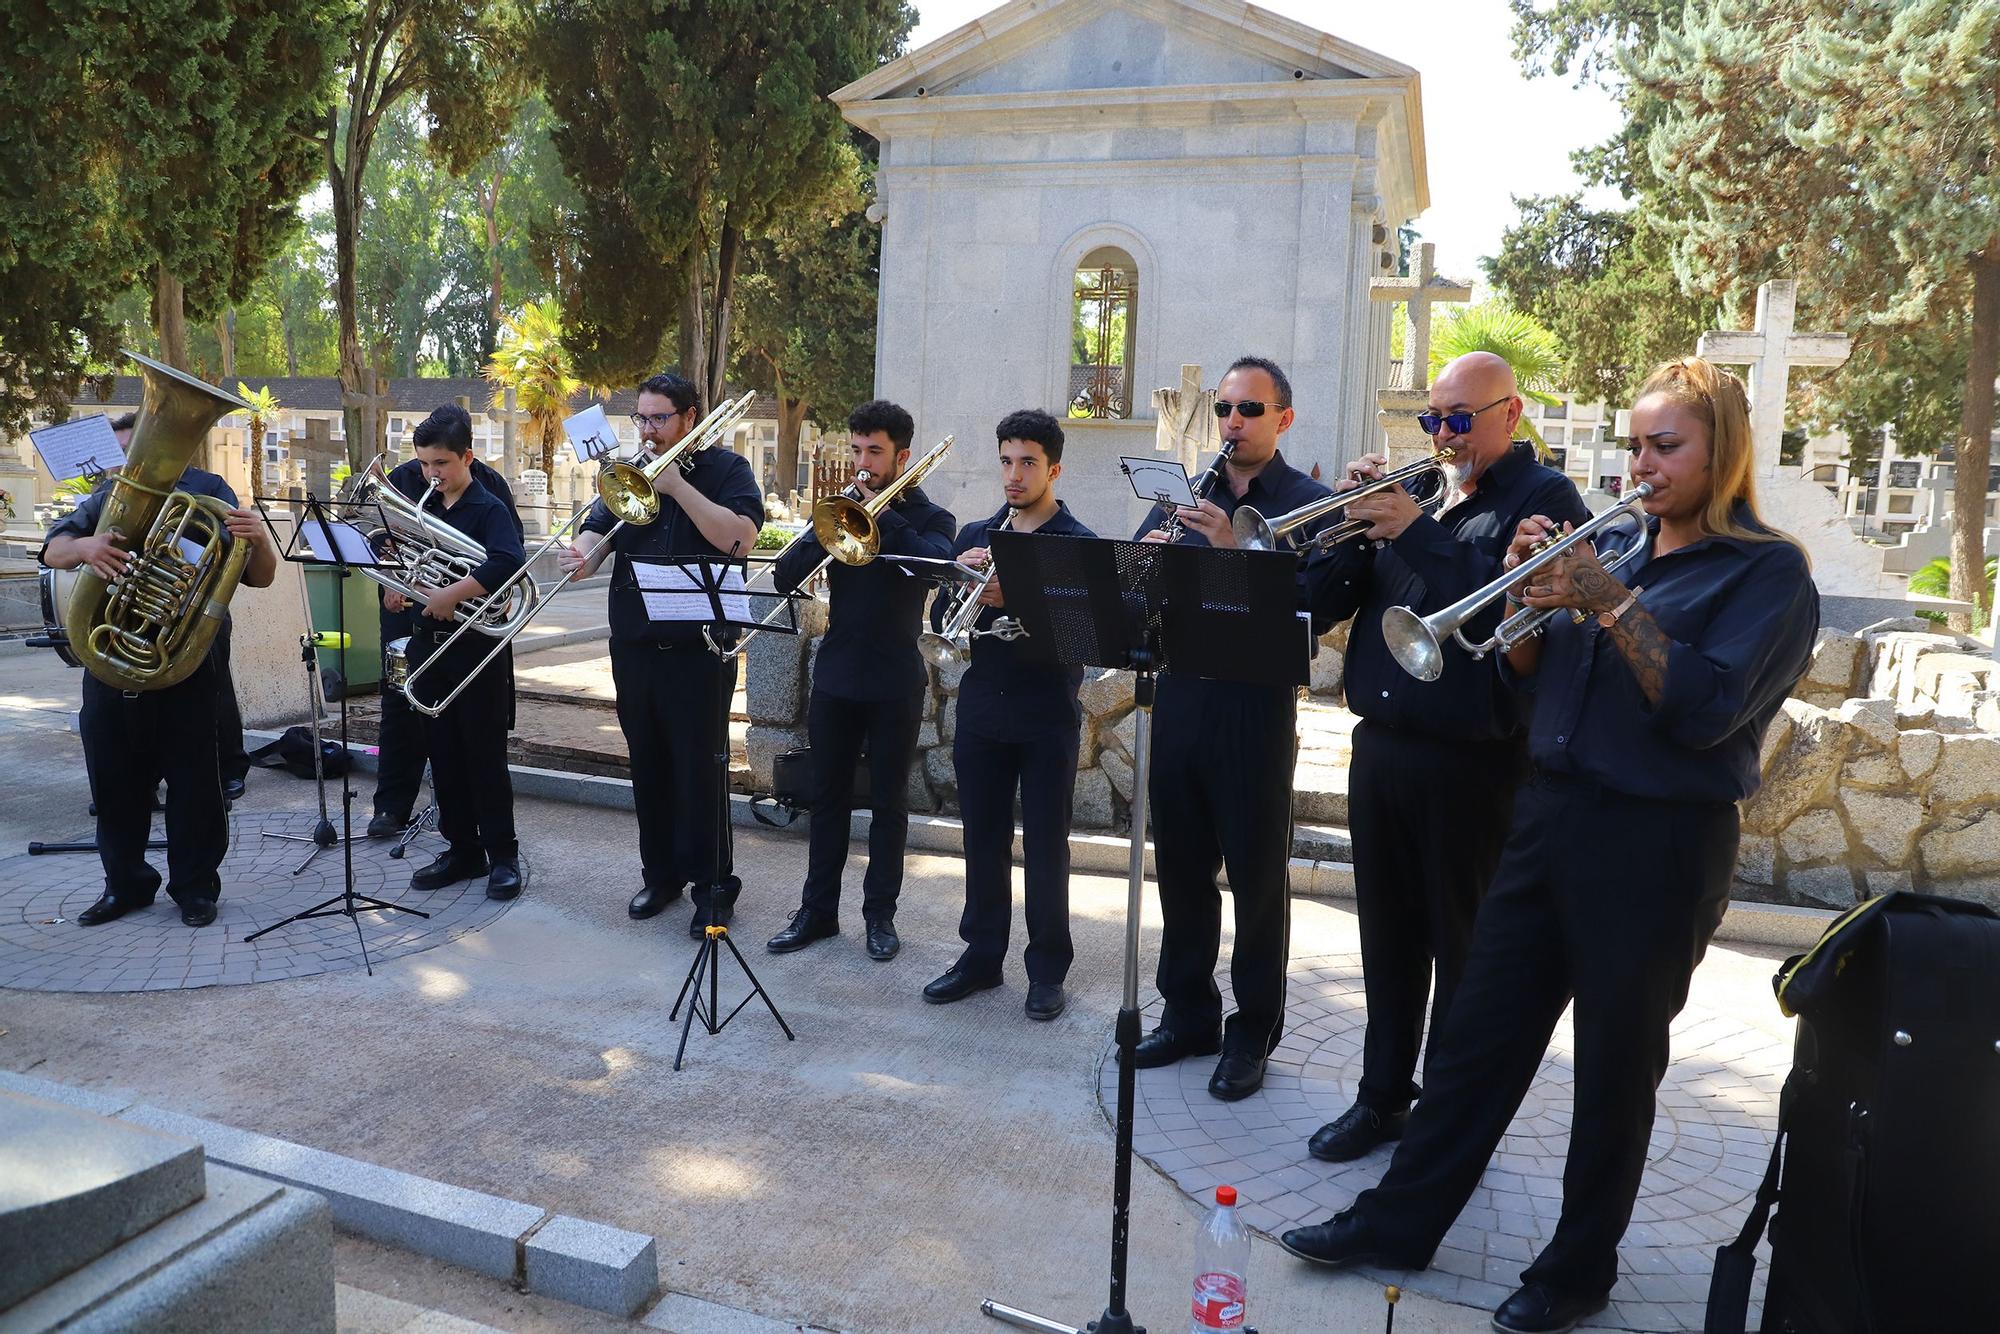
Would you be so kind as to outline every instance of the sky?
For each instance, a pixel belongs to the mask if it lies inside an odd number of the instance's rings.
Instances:
[[[1596,88],[1573,88],[1567,78],[1526,79],[1511,53],[1510,11],[1504,0],[1261,0],[1262,7],[1418,69],[1421,79],[1431,206],[1416,222],[1423,239],[1435,242],[1438,271],[1461,280],[1480,281],[1478,259],[1496,252],[1503,231],[1517,215],[1509,196],[1562,193],[1579,187],[1568,154],[1611,137],[1621,123],[1614,101]],[[920,18],[909,43],[912,50],[997,7],[999,0],[914,0]],[[1600,206],[1616,200],[1614,191],[1591,196]]]

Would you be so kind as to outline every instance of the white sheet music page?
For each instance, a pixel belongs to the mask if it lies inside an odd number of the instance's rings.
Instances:
[[[709,596],[695,572],[678,565],[634,560],[631,564],[649,620],[709,623],[715,618]],[[722,579],[723,593],[721,599],[724,617],[732,621],[748,621],[752,619],[743,570],[731,566]]]
[[[105,414],[95,414],[30,432],[30,439],[56,482],[67,481],[93,472],[113,470],[122,467],[126,457]]]
[[[1121,467],[1130,480],[1135,493],[1140,499],[1171,507],[1192,507],[1197,504],[1188,475],[1178,460],[1120,456]]]
[[[309,517],[302,524],[303,541],[312,558],[318,562],[333,563],[337,560],[348,564],[373,567],[380,561],[362,531],[351,523],[337,520],[324,522]]]
[[[595,404],[563,420],[563,430],[579,462],[588,462],[616,449],[618,444],[616,435],[601,404]]]

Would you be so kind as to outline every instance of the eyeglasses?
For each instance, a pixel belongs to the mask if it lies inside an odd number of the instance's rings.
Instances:
[[[1513,396],[1507,395],[1474,411],[1467,412],[1463,411],[1440,414],[1429,412],[1419,414],[1416,419],[1421,429],[1428,435],[1436,436],[1442,426],[1448,426],[1454,435],[1464,435],[1471,430],[1474,418],[1495,406],[1510,401]]]
[[[638,428],[642,430],[649,426],[664,428],[671,422],[685,413],[676,411],[675,413],[647,414],[633,413],[630,418]]]
[[[1227,419],[1234,410],[1247,419],[1253,419],[1263,416],[1267,408],[1282,409],[1287,405],[1255,401],[1231,402],[1219,399],[1213,404],[1216,417],[1220,419]]]

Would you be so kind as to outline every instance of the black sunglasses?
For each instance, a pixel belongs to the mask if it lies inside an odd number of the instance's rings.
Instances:
[[[1227,419],[1233,410],[1239,412],[1245,419],[1253,419],[1262,416],[1268,407],[1282,410],[1286,405],[1253,401],[1246,401],[1233,403],[1225,400],[1217,400],[1214,404],[1214,411],[1218,419]]]
[[[1416,419],[1421,429],[1428,435],[1437,436],[1442,426],[1448,426],[1454,435],[1464,435],[1471,429],[1474,418],[1493,407],[1509,401],[1514,396],[1508,395],[1474,411],[1463,411],[1440,414],[1428,412],[1419,414]]]

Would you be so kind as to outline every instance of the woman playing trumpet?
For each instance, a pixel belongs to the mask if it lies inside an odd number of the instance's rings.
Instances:
[[[1809,657],[1818,622],[1817,596],[1802,549],[1757,516],[1746,391],[1736,376],[1692,357],[1663,364],[1644,383],[1633,409],[1631,476],[1652,488],[1644,504],[1650,552],[1617,579],[1583,542],[1510,592],[1528,607],[1572,610],[1508,652],[1501,676],[1533,703],[1528,742],[1532,776],[1518,797],[1509,840],[1477,921],[1464,978],[1435,1045],[1426,1088],[1382,1183],[1326,1223],[1287,1232],[1282,1243],[1296,1255],[1333,1266],[1367,1260],[1421,1268],[1466,1202],[1534,1077],[1561,1012],[1575,1001],[1575,1102],[1561,1219],[1492,1322],[1501,1331],[1564,1331],[1605,1304],[1641,1180],[1671,1023],[1725,906],[1738,843],[1737,802],[1757,790],[1761,737]],[[1555,529],[1540,516],[1520,524],[1505,561],[1511,570]]]

